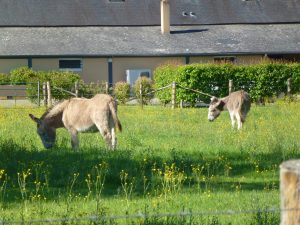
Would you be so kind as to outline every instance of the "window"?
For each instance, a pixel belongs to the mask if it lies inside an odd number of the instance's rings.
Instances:
[[[218,57],[214,57],[214,62],[217,63],[235,63],[236,59],[236,57],[232,56],[222,56]]]
[[[295,62],[299,61],[300,57],[300,55],[294,54],[268,54],[267,56],[272,60],[284,62]]]
[[[80,59],[60,59],[59,62],[59,69],[61,70],[78,71],[82,71],[82,60]]]
[[[144,71],[140,73],[140,77],[143,77],[150,78],[150,72],[148,71]]]

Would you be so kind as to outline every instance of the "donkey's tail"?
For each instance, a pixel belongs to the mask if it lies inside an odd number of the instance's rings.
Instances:
[[[112,100],[109,104],[109,107],[113,120],[115,124],[115,125],[120,132],[122,131],[122,126],[117,116],[117,109],[116,105]]]
[[[244,91],[243,92],[242,90],[240,98],[241,97],[240,111],[239,109],[241,120],[243,122],[245,122],[247,113],[250,111],[251,105],[251,101],[250,97],[248,93]]]

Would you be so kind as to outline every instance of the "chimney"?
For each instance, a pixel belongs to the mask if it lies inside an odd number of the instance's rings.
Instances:
[[[161,0],[161,32],[162,34],[166,34],[170,33],[170,9],[169,0]]]

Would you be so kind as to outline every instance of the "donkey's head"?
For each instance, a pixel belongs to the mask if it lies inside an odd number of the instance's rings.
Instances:
[[[209,107],[208,114],[208,120],[210,121],[214,121],[220,114],[222,110],[223,112],[223,110],[225,103],[225,102],[215,97],[212,97],[211,100]]]
[[[30,118],[37,124],[37,132],[40,137],[45,148],[49,149],[50,148],[54,145],[56,137],[56,130],[55,128],[48,125],[44,120],[45,119],[40,119],[31,114],[29,114]]]

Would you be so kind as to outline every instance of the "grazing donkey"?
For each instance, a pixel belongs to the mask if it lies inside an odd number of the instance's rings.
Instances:
[[[242,129],[242,125],[245,120],[246,116],[250,109],[251,105],[251,101],[250,97],[248,93],[242,90],[241,91],[237,91],[230,94],[226,97],[219,99],[215,97],[212,97],[211,100],[209,107],[208,117],[209,121],[212,121],[218,117],[223,110],[228,110],[231,118],[232,126],[234,129],[235,123],[236,120],[238,125],[238,129]]]
[[[37,118],[33,115],[29,113],[30,118],[37,123],[37,131],[42,141],[45,148],[50,148],[54,145],[56,137],[56,129],[58,128],[65,127],[71,135],[71,140],[72,148],[77,149],[79,145],[78,132],[95,132],[100,131],[107,144],[110,149],[114,149],[116,147],[115,126],[121,131],[122,127],[117,115],[117,104],[111,96],[103,94],[98,94],[91,99],[79,98],[72,98],[68,100],[65,100],[56,105],[43,114],[41,118]]]

